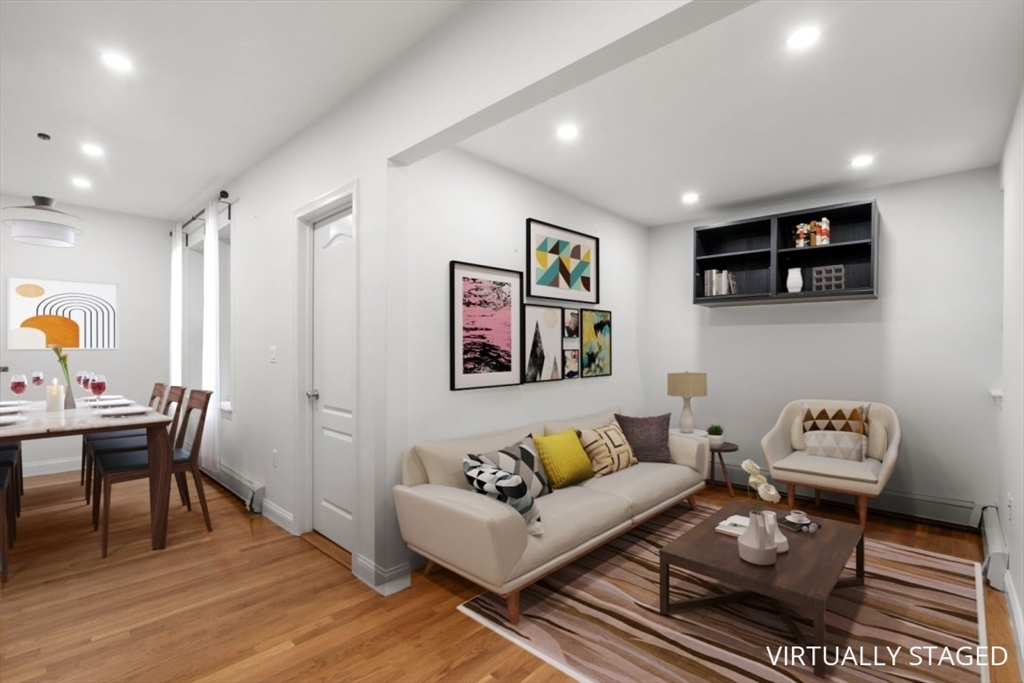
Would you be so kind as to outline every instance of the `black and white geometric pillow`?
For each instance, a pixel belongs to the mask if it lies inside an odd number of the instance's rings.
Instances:
[[[534,440],[531,435],[513,445],[494,452],[476,455],[470,454],[468,457],[482,463],[490,464],[508,473],[520,476],[527,485],[534,498],[550,493],[551,489],[543,465],[540,460]]]
[[[467,481],[474,490],[511,506],[522,515],[527,525],[528,533],[535,535],[543,533],[539,509],[534,503],[534,499],[528,487],[521,477],[502,470],[492,465],[479,463],[470,457],[466,457],[463,462],[463,468]]]

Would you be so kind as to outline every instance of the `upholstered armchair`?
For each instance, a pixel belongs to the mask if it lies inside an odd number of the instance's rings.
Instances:
[[[795,486],[804,486],[814,490],[816,503],[820,503],[820,490],[826,490],[849,494],[855,497],[860,524],[865,526],[867,515],[867,500],[878,496],[891,478],[898,455],[901,433],[899,418],[891,407],[880,403],[856,401],[806,399],[793,401],[786,405],[773,428],[762,438],[761,445],[771,476],[776,482],[786,484],[788,508],[793,510],[795,503]],[[866,440],[858,444],[863,450],[862,460],[844,459],[851,455],[851,444],[842,438],[851,432],[837,431],[843,420],[851,416],[863,418],[860,413],[867,404]],[[809,431],[804,432],[808,409],[813,423]],[[823,447],[831,456],[809,453],[808,440],[813,442],[809,451],[820,453]],[[840,419],[829,419],[838,414]]]

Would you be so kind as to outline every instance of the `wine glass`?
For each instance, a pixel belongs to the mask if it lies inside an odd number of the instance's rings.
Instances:
[[[13,393],[19,396],[24,393],[27,387],[27,380],[25,375],[21,374],[17,374],[12,376],[10,384],[10,388]]]
[[[82,376],[81,383],[82,388],[89,392],[91,379],[93,374],[89,372],[84,372]]]
[[[76,372],[75,381],[79,386],[82,386],[82,383],[83,377],[86,373],[87,372],[81,370]]]
[[[107,385],[105,375],[92,375],[89,389],[93,395],[99,399],[105,391]]]
[[[34,386],[42,386],[45,377],[43,371],[34,371],[31,375],[31,381]]]

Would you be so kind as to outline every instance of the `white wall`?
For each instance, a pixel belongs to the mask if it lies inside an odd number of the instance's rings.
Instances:
[[[48,380],[61,372],[53,351],[7,351],[7,277],[23,277],[117,284],[120,326],[120,348],[116,350],[70,350],[69,371],[88,370],[107,375],[108,393],[124,395],[143,402],[148,401],[154,381],[167,381],[169,370],[169,323],[170,231],[174,225],[164,221],[59,204],[58,208],[84,219],[84,233],[78,237],[74,248],[49,248],[21,244],[10,239],[10,229],[5,226],[0,234],[0,276],[3,281],[0,299],[0,364],[10,366],[12,372],[27,374],[35,370],[45,371]],[[63,438],[24,442],[26,475],[75,470],[80,466],[80,438]],[[0,194],[0,207],[32,205],[30,199]],[[42,398],[42,390],[30,385],[25,397]],[[9,398],[9,375],[4,375],[0,393]]]
[[[1003,235],[1003,288],[1002,375],[1003,405],[999,423],[999,475],[998,499],[1003,530],[1010,547],[1010,570],[1007,590],[1018,643],[1018,653],[1024,667],[1024,545],[1024,385],[1024,274],[1024,159],[1024,94],[1021,95],[1006,144],[1002,165],[1003,207],[1004,216]],[[1012,509],[1009,503],[1012,496]]]
[[[394,173],[404,174],[408,193],[409,272],[408,327],[415,331],[408,352],[408,444],[505,428],[546,418],[552,419],[591,413],[617,405],[630,414],[639,414],[644,402],[638,359],[638,331],[646,287],[647,229],[558,192],[549,187],[464,152],[446,151]],[[525,218],[532,217],[600,238],[600,303],[593,307],[613,311],[613,376],[454,392],[449,390],[449,261],[458,260],[520,271],[525,267]],[[533,299],[529,302],[579,308],[575,303]]]
[[[717,216],[698,225],[838,202],[876,198],[880,216],[878,300],[787,304],[710,309],[692,305],[692,224],[652,229],[648,352],[643,359],[649,407],[680,410],[680,400],[665,396],[666,372],[693,370],[708,372],[708,397],[693,400],[698,427],[713,421],[725,425],[727,438],[741,447],[728,461],[736,464],[748,457],[763,462],[759,439],[773,426],[784,403],[797,398],[848,398],[887,403],[900,415],[903,433],[899,460],[886,494],[905,493],[911,497],[878,499],[874,504],[928,517],[967,515],[957,521],[968,523],[971,511],[955,501],[994,503],[998,471],[997,412],[989,393],[999,382],[1002,303],[1002,210],[997,169],[990,168],[853,193],[838,194],[754,209],[732,216]]]

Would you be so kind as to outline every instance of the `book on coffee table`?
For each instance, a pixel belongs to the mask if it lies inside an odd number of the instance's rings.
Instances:
[[[739,537],[746,529],[749,523],[748,516],[732,515],[718,524],[715,529],[716,533],[735,537]]]

